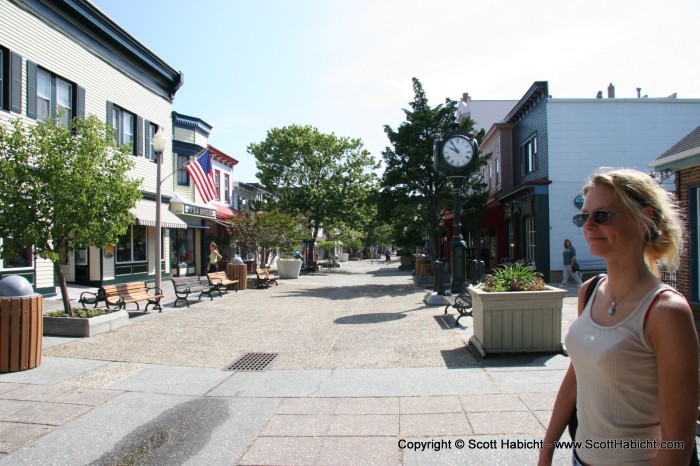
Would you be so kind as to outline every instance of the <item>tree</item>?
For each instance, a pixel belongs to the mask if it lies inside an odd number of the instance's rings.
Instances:
[[[261,254],[260,262],[265,263],[270,253],[274,254],[279,248],[284,253],[290,254],[304,239],[304,235],[301,229],[301,221],[300,217],[287,214],[277,209],[266,211],[254,211],[248,210],[238,217],[231,217],[228,221],[230,233],[238,245],[249,251],[254,251]]]
[[[278,196],[277,207],[286,212],[303,215],[309,246],[309,253],[313,258],[313,244],[321,228],[327,228],[335,224],[362,216],[372,191],[376,186],[376,176],[373,172],[379,165],[363,147],[361,140],[338,137],[333,134],[324,134],[314,127],[293,125],[283,128],[275,128],[269,131],[265,140],[259,143],[250,144],[246,150],[256,158],[257,176],[264,188]]]
[[[447,99],[444,105],[430,107],[426,95],[418,78],[413,78],[414,99],[410,104],[410,110],[404,109],[406,120],[395,130],[385,124],[385,132],[393,147],[387,147],[383,155],[386,168],[382,178],[380,187],[379,210],[383,218],[390,219],[398,231],[419,222],[428,239],[432,259],[437,258],[439,241],[445,210],[451,211],[453,199],[451,184],[446,177],[436,172],[433,167],[433,142],[451,129],[457,102]],[[464,190],[474,194],[464,203],[469,206],[475,205],[474,196],[481,196],[480,206],[485,204],[485,196],[478,169],[465,181]],[[459,125],[458,130],[468,134],[473,133],[474,123],[469,117]],[[476,136],[477,140],[483,137],[483,130]],[[480,167],[485,162],[485,158],[480,158]],[[414,231],[411,236],[416,237]]]
[[[49,119],[34,125],[26,125],[19,119],[12,120],[11,126],[0,125],[0,185],[5,186],[0,193],[0,234],[5,240],[0,251],[0,256],[9,257],[16,252],[16,245],[33,245],[34,255],[51,261],[61,290],[65,312],[73,316],[65,280],[59,261],[80,247],[94,246],[100,248],[117,242],[119,236],[125,234],[134,217],[129,211],[141,197],[139,189],[140,181],[132,179],[127,174],[134,164],[125,148],[115,149],[112,129],[94,116],[73,119],[71,127],[62,126],[56,119]]]

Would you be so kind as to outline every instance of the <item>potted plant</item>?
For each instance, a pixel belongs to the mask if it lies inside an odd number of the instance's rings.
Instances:
[[[526,263],[520,261],[510,265],[502,266],[490,274],[485,275],[479,284],[469,287],[468,291],[472,298],[472,307],[474,323],[474,333],[470,340],[484,358],[487,352],[561,352],[563,348],[561,338],[563,299],[567,291],[546,285],[540,273],[535,271]]]

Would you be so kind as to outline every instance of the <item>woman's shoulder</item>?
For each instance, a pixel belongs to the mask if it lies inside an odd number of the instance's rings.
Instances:
[[[695,325],[694,320],[690,306],[685,298],[672,288],[661,288],[658,292],[647,310],[645,317],[645,328],[651,339],[650,343],[654,346],[654,341],[674,341],[683,334],[688,332],[695,333]]]

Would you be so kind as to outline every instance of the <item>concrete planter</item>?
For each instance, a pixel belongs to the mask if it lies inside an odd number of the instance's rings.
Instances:
[[[338,256],[338,261],[341,262],[347,262],[349,259],[349,253],[339,253]]]
[[[484,358],[487,353],[524,352],[561,352],[563,348],[561,338],[563,300],[567,291],[551,287],[546,291],[523,292],[486,292],[471,286],[467,289],[472,297],[474,332],[470,340]]]
[[[299,277],[302,264],[302,261],[297,259],[280,259],[277,263],[279,278],[284,279],[298,279]]]
[[[44,316],[43,321],[44,335],[75,337],[88,337],[117,329],[128,324],[129,316],[126,309],[99,316],[87,318],[52,317]]]

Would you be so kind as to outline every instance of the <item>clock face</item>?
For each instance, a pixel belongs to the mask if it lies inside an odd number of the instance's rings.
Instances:
[[[442,155],[445,161],[450,165],[457,168],[465,167],[473,158],[473,147],[469,140],[463,137],[453,137],[444,142],[442,149]]]

